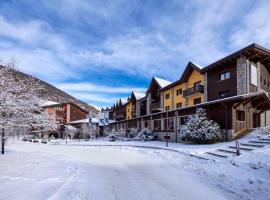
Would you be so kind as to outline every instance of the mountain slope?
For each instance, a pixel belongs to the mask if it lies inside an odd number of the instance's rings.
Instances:
[[[93,113],[95,113],[98,111],[95,107],[84,102],[80,100],[79,100],[63,91],[48,83],[35,77],[24,73],[17,70],[15,70],[16,79],[17,78],[20,80],[27,80],[27,79],[32,81],[37,82],[42,86],[43,90],[40,91],[38,95],[41,98],[45,100],[48,100],[62,103],[63,102],[73,102],[84,108],[89,111]]]

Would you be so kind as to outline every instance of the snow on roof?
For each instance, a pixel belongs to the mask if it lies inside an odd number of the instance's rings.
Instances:
[[[194,65],[200,69],[203,69],[205,67],[201,67],[203,66],[197,64],[197,63],[192,62]]]
[[[85,123],[89,123],[89,119],[87,118],[85,119],[83,119],[69,122],[69,124],[76,124]],[[97,118],[90,118],[92,119],[92,123],[99,123],[99,119]]]
[[[69,124],[73,124],[82,123],[88,123],[89,121],[88,117],[87,119],[83,119],[69,122]]]
[[[170,84],[172,83],[172,82],[156,77],[154,77],[154,78],[161,87],[161,88],[165,87]]]
[[[47,100],[49,101],[43,101],[41,104],[42,107],[56,105],[60,103],[58,102],[51,101]]]
[[[135,96],[136,100],[139,100],[143,98],[144,96],[145,98],[145,92],[133,92]]]
[[[120,98],[120,100],[122,104],[122,105],[128,102],[126,101],[128,100],[121,98]]]

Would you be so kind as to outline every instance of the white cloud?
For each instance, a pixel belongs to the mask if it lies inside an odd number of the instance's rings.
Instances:
[[[120,96],[110,95],[106,95],[97,93],[79,92],[70,92],[70,94],[81,100],[88,102],[96,102],[94,103],[100,105],[104,106],[109,105],[107,106],[112,106],[114,102],[120,98],[122,97]]]
[[[105,93],[118,93],[130,94],[132,90],[133,91],[136,91],[141,92],[146,91],[146,88],[127,87],[117,87],[93,84],[94,83],[81,82],[83,83],[66,83],[56,84],[56,85],[58,88],[66,91],[86,92]]]
[[[241,24],[242,24],[231,36],[231,42],[233,47],[237,47],[237,48],[245,46],[248,44],[256,42],[262,45],[270,46],[270,1],[266,0],[267,1],[258,1],[258,4],[251,9],[246,16],[244,16]]]
[[[176,49],[177,47],[185,57],[204,66],[216,60],[225,55],[226,51],[222,45],[227,42],[223,35],[222,37],[223,30],[228,20],[235,16],[235,11],[239,6],[239,1],[234,0],[226,1],[219,0],[215,1],[195,1],[192,8],[194,12],[194,18],[190,20],[189,27],[185,32],[186,36],[186,40],[176,45]]]

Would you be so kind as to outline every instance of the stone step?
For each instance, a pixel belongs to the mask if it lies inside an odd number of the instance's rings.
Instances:
[[[226,158],[229,156],[225,155],[212,152],[206,152],[206,153],[211,155],[214,156],[219,157]]]
[[[265,141],[269,141],[270,143],[270,138],[261,138],[258,140]]]
[[[237,154],[237,152],[235,151],[228,150],[222,149],[218,149],[218,151],[225,152],[226,153]]]
[[[245,150],[250,151],[255,149],[243,147],[239,147],[240,150]],[[229,146],[229,148],[234,149],[236,149],[235,146]]]
[[[249,141],[249,143],[253,143],[264,144],[270,144],[270,142],[264,141]]]
[[[251,144],[241,143],[239,144],[245,146],[258,147],[264,147],[264,145],[255,144]]]
[[[188,154],[192,157],[193,157],[204,160],[211,160],[215,161],[216,160],[212,159],[202,156],[194,154]]]

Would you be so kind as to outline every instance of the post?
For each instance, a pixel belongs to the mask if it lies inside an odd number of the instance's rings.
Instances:
[[[4,154],[5,150],[4,152],[5,139],[5,135],[4,128],[2,128],[2,154]]]
[[[168,131],[166,131],[166,147],[168,147]]]
[[[240,154],[239,142],[237,141],[235,141],[236,145],[236,153],[238,157]]]

